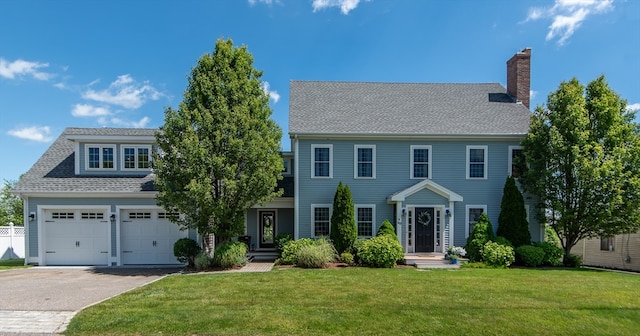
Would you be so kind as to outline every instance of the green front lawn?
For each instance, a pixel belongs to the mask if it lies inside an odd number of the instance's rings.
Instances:
[[[0,270],[7,269],[15,268],[19,268],[30,267],[24,265],[24,259],[11,259],[9,260],[0,260]]]
[[[242,273],[175,275],[84,310],[73,319],[66,334],[146,334],[187,335],[202,334],[229,335],[427,335],[636,335],[640,329],[640,276],[607,272],[578,270],[474,269],[421,271],[409,268],[395,269],[354,268],[325,270],[293,269],[277,269],[267,273]]]

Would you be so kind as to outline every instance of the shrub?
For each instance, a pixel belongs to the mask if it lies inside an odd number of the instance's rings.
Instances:
[[[384,220],[378,230],[376,236],[381,236],[379,235],[387,234],[391,235],[396,239],[398,239],[396,234],[395,229],[389,220]]]
[[[274,243],[275,243],[275,247],[280,258],[282,255],[283,249],[285,244],[293,240],[293,236],[289,233],[278,233],[280,234],[276,235]]]
[[[197,271],[201,271],[209,269],[214,266],[213,265],[213,259],[208,253],[204,252],[200,252],[195,258],[195,268]]]
[[[507,267],[515,261],[515,257],[513,248],[509,246],[505,246],[495,242],[489,240],[484,246],[482,250],[482,259],[487,265],[495,267]]]
[[[404,257],[404,252],[398,240],[390,235],[380,235],[364,241],[360,244],[357,254],[360,262],[366,265],[379,268],[390,268],[396,265],[398,261]]]
[[[336,254],[334,247],[327,239],[318,239],[311,245],[301,247],[298,252],[296,265],[305,268],[323,268],[335,260]]]
[[[488,267],[485,263],[481,262],[470,262],[468,263],[463,263],[459,266],[462,268],[471,268],[475,269],[480,268],[486,268]]]
[[[564,265],[568,267],[580,267],[582,264],[582,257],[578,255],[574,254],[569,254],[564,256]]]
[[[331,219],[330,237],[336,250],[340,253],[347,251],[350,251],[354,242],[357,238],[357,227],[355,221],[354,207],[352,195],[348,185],[344,185],[340,182],[334,195],[333,208]]]
[[[491,239],[491,240],[501,245],[506,246],[514,247],[514,246],[511,242],[511,241],[506,238],[502,236],[498,236]]]
[[[343,262],[347,264],[353,264],[354,260],[354,256],[352,253],[348,252],[343,252],[340,256],[340,260]]]
[[[482,261],[482,249],[486,243],[494,238],[493,229],[488,217],[486,213],[481,213],[479,220],[475,225],[472,232],[467,239],[465,249],[467,252],[467,256],[471,262]]]
[[[226,269],[238,266],[242,266],[246,265],[247,261],[246,252],[247,254],[247,248],[245,243],[239,242],[224,242],[217,246],[214,252],[213,261],[213,265]]]
[[[201,249],[195,240],[188,238],[181,238],[174,243],[174,254],[179,262],[184,263],[188,263],[188,267],[194,267],[195,261],[196,256],[200,253]]]
[[[283,247],[283,251],[281,257],[277,261],[278,264],[287,265],[293,265],[297,263],[297,255],[299,250],[304,246],[309,246],[313,244],[314,240],[307,238],[303,238],[298,240],[292,240],[285,243]]]
[[[546,265],[555,266],[560,266],[562,263],[562,257],[564,253],[563,249],[551,242],[546,241],[544,242],[537,242],[532,245],[541,248],[544,252],[544,258],[542,264]]]
[[[354,263],[359,264],[361,263],[358,252],[360,249],[362,245],[367,239],[362,238],[358,238],[354,243],[352,247],[353,255],[354,259]]]
[[[516,185],[515,179],[510,175],[505,182],[501,204],[501,211],[498,220],[498,224],[497,235],[506,237],[512,244],[512,246],[516,247],[531,244],[531,237],[529,229],[529,224],[527,221],[524,200],[521,193]]]
[[[548,242],[553,244],[556,246],[560,247],[561,245],[560,240],[555,230],[550,225],[546,225],[545,228],[545,242]]]
[[[520,263],[526,266],[532,267],[536,267],[542,264],[544,260],[545,254],[544,250],[542,248],[530,245],[523,245],[515,249],[516,256],[516,260]]]

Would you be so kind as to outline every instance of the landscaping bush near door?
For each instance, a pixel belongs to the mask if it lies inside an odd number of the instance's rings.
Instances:
[[[383,234],[364,241],[358,245],[358,249],[357,253],[359,260],[359,262],[365,265],[380,268],[387,268],[394,267],[404,256],[404,252],[398,240],[387,234]]]
[[[188,263],[189,267],[194,267],[195,261],[196,256],[200,253],[201,249],[195,240],[188,238],[183,238],[178,240],[174,244],[174,254],[179,262]]]
[[[515,254],[513,248],[510,246],[506,246],[492,241],[488,241],[484,246],[482,250],[482,258],[483,262],[490,266],[497,267],[507,267],[511,265],[515,260]]]
[[[297,254],[297,261],[295,265],[306,268],[324,268],[330,263],[336,261],[336,252],[332,244],[327,239],[319,239],[315,244],[301,247]]]
[[[213,261],[214,266],[220,267],[226,269],[246,265],[247,261],[246,255],[247,251],[246,244],[242,242],[236,242],[226,242],[219,244],[216,248],[214,252]]]

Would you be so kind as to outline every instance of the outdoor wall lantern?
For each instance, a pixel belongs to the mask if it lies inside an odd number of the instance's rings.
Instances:
[[[445,212],[446,216],[451,216],[451,214],[450,209],[447,208],[446,210],[445,208]]]
[[[29,221],[34,221],[36,218],[36,213],[34,212],[30,212],[28,217],[29,219]]]
[[[110,220],[113,221],[117,220],[116,219],[116,215],[115,214],[111,214],[110,216]]]

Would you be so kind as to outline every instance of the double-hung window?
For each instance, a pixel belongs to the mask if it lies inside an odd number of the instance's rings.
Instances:
[[[600,240],[600,250],[603,251],[614,251],[615,249],[615,237],[601,237]]]
[[[375,221],[375,205],[355,205],[356,215],[357,233],[358,237],[373,237],[373,224]]]
[[[312,169],[311,178],[332,178],[333,169],[332,160],[333,155],[331,150],[333,149],[332,145],[311,145],[311,163]]]
[[[330,227],[331,205],[322,204],[320,205],[311,205],[311,213],[313,225],[312,232],[313,237],[329,236],[330,232]]]
[[[467,146],[466,173],[466,179],[487,179],[488,153],[488,146]]]
[[[509,146],[508,161],[508,175],[516,178],[522,175],[524,160],[523,147],[519,146]]]
[[[86,145],[85,158],[85,166],[87,170],[115,170],[115,166],[114,162],[115,158],[114,154],[115,150],[115,146],[111,145]]]
[[[466,205],[466,223],[468,223],[465,229],[465,236],[468,237],[473,231],[475,224],[479,221],[480,215],[484,212],[486,213],[487,205]]]
[[[410,147],[411,153],[411,165],[410,170],[412,179],[418,179],[431,178],[431,145],[413,145]]]
[[[143,146],[124,145],[122,148],[122,170],[146,170],[150,168],[151,154],[151,146],[147,145]]]
[[[354,178],[376,178],[376,149],[375,145],[355,145],[354,148]]]

